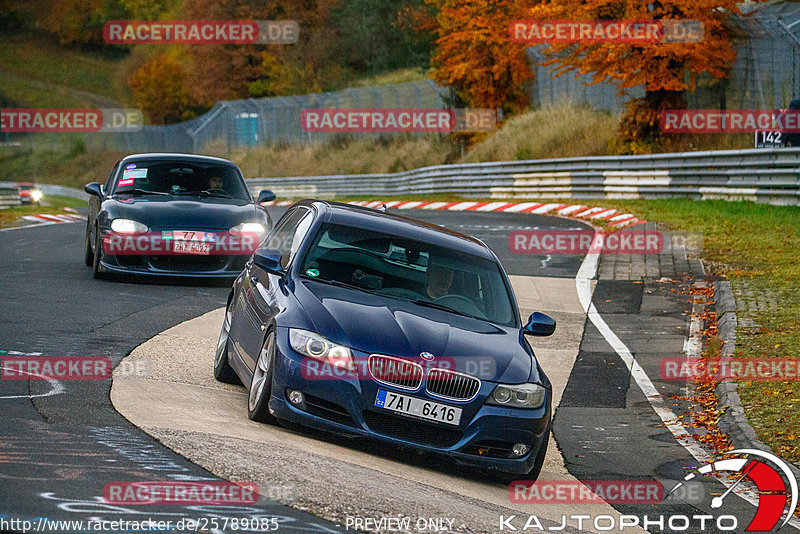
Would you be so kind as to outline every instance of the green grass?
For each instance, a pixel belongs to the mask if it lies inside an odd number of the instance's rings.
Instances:
[[[125,153],[107,152],[86,152],[76,140],[69,144],[67,134],[55,134],[54,140],[57,144],[56,151],[51,151],[46,147],[37,147],[33,150],[28,150],[26,145],[19,151],[0,150],[0,181],[25,181],[46,184],[64,185],[81,189],[86,183],[94,181],[104,182],[115,163],[125,156]]]
[[[702,233],[706,267],[722,278],[729,280],[734,288],[747,284],[761,301],[775,300],[775,307],[761,311],[741,311],[743,302],[739,302],[738,319],[751,318],[760,328],[738,331],[735,356],[743,358],[797,358],[800,353],[800,236],[800,208],[789,206],[773,206],[748,202],[728,202],[720,200],[695,201],[687,199],[666,200],[598,201],[601,205],[624,209],[644,219],[663,222],[673,230]],[[800,465],[800,381],[771,381],[767,382],[739,382],[738,390],[750,422],[756,430],[760,440],[785,459]]]
[[[43,205],[37,206],[33,205],[27,206],[15,206],[5,209],[0,209],[0,227],[8,227],[17,225],[24,222],[21,218],[26,215],[47,214],[61,214],[66,213],[65,208],[74,208],[86,206],[86,202],[80,200],[67,197],[48,196],[42,199]]]
[[[405,68],[362,78],[349,85],[353,87],[364,87],[377,86],[391,84],[397,84],[420,81],[430,78],[432,74],[431,70],[415,68]]]
[[[86,105],[97,106],[104,103],[108,107],[130,103],[130,93],[124,81],[120,81],[116,74],[124,62],[120,59],[81,50],[74,50],[60,46],[51,38],[32,33],[5,34],[0,42],[0,72],[3,76],[2,92],[20,106],[47,107]],[[49,92],[55,92],[51,101]]]

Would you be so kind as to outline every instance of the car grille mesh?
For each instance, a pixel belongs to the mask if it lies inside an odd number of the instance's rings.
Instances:
[[[419,421],[371,411],[363,411],[364,422],[374,432],[397,439],[414,443],[440,448],[448,448],[457,444],[463,437],[463,433],[455,427],[451,428]]]
[[[409,390],[415,390],[419,388],[421,384],[423,375],[423,368],[418,364],[403,359],[380,355],[371,355],[369,359],[369,369],[372,376],[375,380]]]
[[[426,384],[426,388],[429,394],[449,399],[460,400],[470,400],[476,396],[480,388],[480,380],[476,378],[466,374],[446,369],[434,368],[429,370]]]

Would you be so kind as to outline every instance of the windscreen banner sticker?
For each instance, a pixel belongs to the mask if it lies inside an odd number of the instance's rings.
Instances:
[[[135,179],[141,179],[147,177],[147,169],[146,168],[142,169],[127,169],[123,171],[123,175],[118,182],[118,186],[124,186],[133,185]]]

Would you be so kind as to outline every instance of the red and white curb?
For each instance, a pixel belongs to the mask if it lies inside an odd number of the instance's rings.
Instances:
[[[402,201],[364,201],[350,202],[348,204],[371,208],[378,208],[385,204],[387,208],[403,210],[410,209],[442,210],[453,211],[503,212],[512,213],[553,214],[567,217],[594,220],[606,220],[615,227],[633,226],[647,222],[627,213],[620,213],[614,208],[590,207],[585,205],[526,202],[521,203],[507,202],[484,202],[468,201],[456,202]],[[271,201],[263,205],[287,206],[292,205],[293,201]]]
[[[41,214],[21,217],[25,220],[40,223],[66,223],[85,222],[87,217],[77,214],[67,213],[65,214]]]

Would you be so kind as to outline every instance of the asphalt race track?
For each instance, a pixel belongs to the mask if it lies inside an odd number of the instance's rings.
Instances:
[[[454,532],[500,532],[499,517],[517,516],[510,523],[521,530],[530,514],[538,514],[544,527],[561,525],[560,515],[586,513],[712,515],[711,498],[726,489],[716,481],[699,482],[693,494],[655,505],[512,505],[504,482],[462,471],[443,462],[359,443],[340,443],[336,439],[246,422],[244,389],[211,382],[207,354],[196,359],[198,378],[178,376],[150,406],[139,406],[136,418],[165,412],[173,420],[141,431],[116,411],[110,402],[112,380],[49,381],[0,379],[0,520],[148,519],[177,521],[182,518],[278,518],[283,532],[345,532],[345,517],[452,517]],[[535,256],[510,254],[507,234],[516,229],[587,228],[581,222],[535,215],[414,211],[403,213],[483,238],[498,253],[513,281],[523,314],[546,301],[564,338],[531,342],[553,382],[560,384],[551,446],[541,479],[606,479],[659,480],[668,491],[691,469],[700,465],[665,427],[619,355],[607,342],[607,333],[588,320],[574,292],[584,259],[575,255]],[[168,329],[204,315],[201,332],[184,343],[202,345],[218,334],[213,312],[223,306],[230,284],[190,285],[143,281],[95,281],[83,263],[84,224],[56,224],[0,232],[2,300],[0,315],[0,359],[14,352],[45,356],[106,356],[115,367],[138,347]],[[601,258],[592,301],[612,332],[625,344],[666,400],[684,393],[679,383],[658,381],[660,358],[682,355],[689,328],[690,299],[681,292],[698,266],[676,256],[654,263],[636,258]],[[104,486],[109,482],[147,480],[219,480],[215,473],[233,481],[257,480],[262,488],[291,484],[295,495],[290,499],[266,490],[257,504],[246,506],[122,506],[103,503]],[[179,391],[182,383],[228,399],[213,409],[231,420],[231,428],[184,430],[168,427],[185,423],[179,397],[170,405],[166,392]],[[735,515],[742,531],[756,508],[733,494],[725,501],[724,514]],[[669,399],[668,406],[680,414],[686,405]],[[274,444],[275,454],[265,447],[253,448],[258,443]],[[270,211],[275,221],[284,209],[275,207]],[[572,520],[563,531],[577,532]],[[718,532],[712,520],[704,531]],[[363,496],[353,497],[348,491],[363,491]]]

